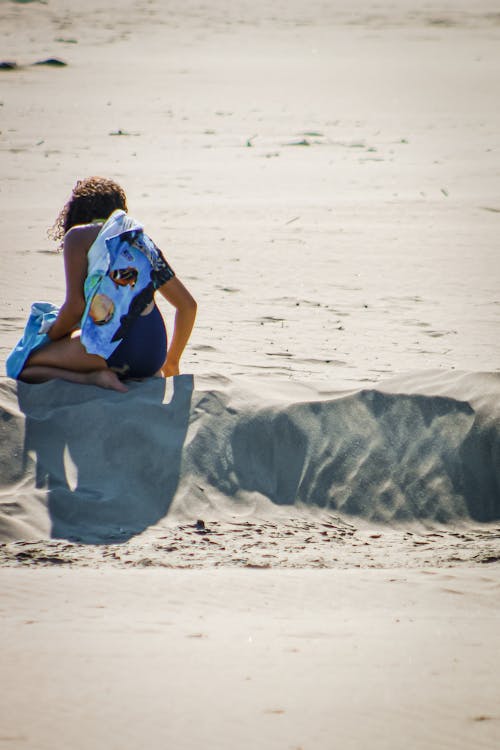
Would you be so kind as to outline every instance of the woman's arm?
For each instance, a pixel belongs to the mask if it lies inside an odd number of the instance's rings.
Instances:
[[[66,280],[66,298],[54,323],[48,333],[50,340],[57,340],[65,337],[78,327],[85,308],[84,284],[87,273],[87,253],[99,232],[100,227],[93,225],[85,225],[72,228],[65,236],[63,249]]]
[[[161,373],[166,377],[179,374],[179,364],[181,356],[189,339],[195,320],[197,307],[197,303],[183,284],[177,277],[173,277],[163,285],[158,290],[166,300],[176,308],[173,333],[165,362],[161,369]]]

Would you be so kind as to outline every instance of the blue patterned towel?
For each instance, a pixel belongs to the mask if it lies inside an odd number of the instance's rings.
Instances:
[[[36,302],[31,305],[30,314],[22,337],[8,357],[6,363],[6,371],[8,376],[12,378],[17,378],[22,370],[26,361],[31,353],[36,349],[46,343],[50,340],[46,333],[58,315],[59,309],[58,307],[49,302]]]

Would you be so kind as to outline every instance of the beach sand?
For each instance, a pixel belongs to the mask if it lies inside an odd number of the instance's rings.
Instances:
[[[12,747],[124,748],[152,747],[201,748],[347,748],[399,748],[403,742],[413,748],[495,748],[498,744],[499,651],[498,647],[499,579],[493,570],[430,570],[424,571],[340,570],[253,571],[243,570],[183,571],[105,570],[0,570],[3,606],[2,651],[2,746]]]
[[[499,331],[500,115],[498,99],[500,15],[493,1],[390,2],[214,2],[14,2],[0,1],[1,59],[16,66],[0,68],[1,232],[0,366],[20,337],[32,300],[63,301],[63,260],[45,235],[77,178],[98,173],[117,179],[127,191],[130,213],[141,221],[198,301],[198,320],[178,378],[132,383],[127,395],[55,382],[33,387],[0,378],[0,601],[2,630],[0,748],[254,748],[297,750],[377,748],[497,748],[500,743],[500,367]],[[171,309],[159,302],[171,329]]]

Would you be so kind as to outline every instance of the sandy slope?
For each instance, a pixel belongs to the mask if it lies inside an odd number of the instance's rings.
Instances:
[[[320,395],[314,388],[276,382],[263,397],[258,381],[206,379],[183,375],[169,381],[158,379],[132,384],[126,395],[55,382],[33,387],[5,380],[0,384],[1,450],[0,537],[2,558],[13,563],[54,563],[101,564],[110,553],[112,561],[156,565],[283,565],[346,566],[356,562],[366,565],[400,566],[402,556],[409,565],[500,561],[498,521],[500,517],[500,381],[497,374],[447,374],[437,371],[393,380],[372,388]],[[93,544],[109,545],[130,540],[135,544],[102,555]],[[368,523],[381,525],[384,534],[361,532]],[[36,542],[51,537],[65,541],[20,546],[16,542]]]

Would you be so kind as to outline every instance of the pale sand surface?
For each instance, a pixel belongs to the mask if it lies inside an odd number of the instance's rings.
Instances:
[[[19,337],[32,300],[63,301],[63,262],[44,235],[77,178],[95,173],[114,177],[126,187],[131,215],[140,219],[199,302],[198,322],[177,382],[133,384],[127,396],[55,383],[19,388],[5,377],[0,380],[0,594],[2,638],[0,748],[272,748],[290,750],[345,748],[496,748],[500,745],[499,680],[500,489],[499,376],[500,109],[498,103],[500,16],[494,0],[426,2],[263,2],[67,2],[0,2],[1,59],[18,62],[16,70],[0,70],[0,366]],[[66,67],[31,66],[51,56],[64,59]]]
[[[2,57],[25,65],[54,55],[68,62],[67,68],[30,67],[0,72],[2,180],[0,184],[2,295],[0,360],[17,339],[31,302],[38,298],[61,301],[64,280],[61,262],[44,235],[77,177],[95,173],[116,177],[127,189],[131,214],[140,218],[199,301],[198,325],[184,363],[187,372],[272,375],[350,384],[420,368],[487,370],[500,368],[498,278],[500,116],[497,97],[500,27],[497,2],[456,0],[422,6],[405,0],[396,3],[286,2],[171,2],[82,3],[53,0],[48,4],[3,2],[0,6],[3,40]],[[311,146],[290,145],[306,139]]]
[[[314,748],[399,750],[403,745],[420,750],[456,748],[494,749],[498,747],[500,672],[498,641],[500,606],[498,575],[487,571],[265,571],[107,571],[39,571],[1,570],[2,608],[2,747],[50,749],[58,747],[132,750],[141,747],[307,750]]]

